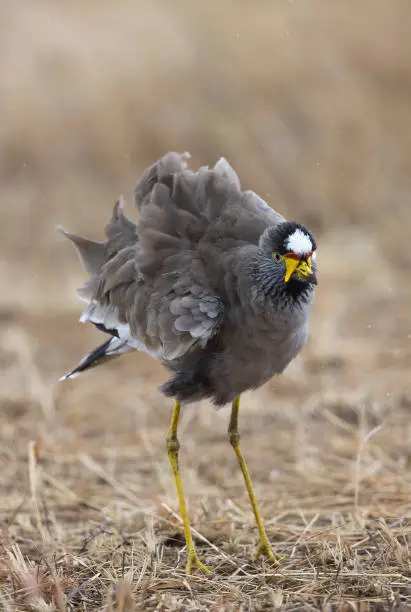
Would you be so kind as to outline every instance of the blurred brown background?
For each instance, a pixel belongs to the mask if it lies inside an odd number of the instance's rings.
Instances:
[[[0,4],[1,79],[0,177],[2,227],[0,249],[1,312],[5,318],[34,317],[45,322],[52,316],[62,316],[74,335],[92,334],[73,320],[81,307],[73,292],[83,275],[70,247],[55,230],[56,223],[99,239],[115,199],[122,193],[129,201],[128,214],[133,217],[132,189],[143,168],[169,149],[192,152],[194,164],[211,164],[223,154],[239,172],[245,187],[254,189],[288,217],[308,224],[318,236],[320,277],[310,352],[335,356],[351,347],[354,359],[364,352],[359,377],[367,377],[366,384],[383,384],[374,374],[401,367],[409,354],[411,326],[409,308],[410,287],[411,175],[411,9],[408,1],[316,2],[303,1],[198,3],[22,2]],[[59,368],[71,364],[58,330],[43,341],[51,343]]]
[[[211,164],[224,155],[238,172],[245,188],[252,188],[287,217],[307,224],[317,234],[319,283],[307,348],[284,376],[244,400],[244,448],[259,489],[277,512],[278,494],[273,497],[272,473],[285,500],[313,475],[341,467],[341,452],[348,461],[340,480],[336,470],[330,492],[348,486],[357,445],[347,438],[341,447],[337,420],[346,419],[354,435],[363,421],[365,404],[370,426],[381,425],[380,442],[401,471],[408,460],[411,339],[411,60],[411,3],[407,0],[328,1],[324,0],[281,0],[201,2],[49,1],[0,3],[0,286],[1,380],[0,397],[6,417],[1,430],[5,452],[2,476],[8,486],[7,508],[19,502],[23,484],[16,489],[15,478],[26,470],[15,458],[25,458],[28,439],[40,439],[44,454],[59,458],[52,469],[69,487],[78,451],[90,453],[142,497],[142,504],[155,505],[165,491],[175,508],[174,494],[163,446],[170,405],[155,389],[167,374],[146,356],[131,356],[65,385],[55,386],[54,381],[102,337],[96,330],[76,323],[82,309],[74,293],[84,277],[71,246],[55,230],[56,223],[99,240],[116,198],[122,193],[127,201],[126,213],[134,219],[132,190],[143,169],[168,150],[191,151],[193,164]],[[186,484],[189,494],[219,499],[230,477],[237,495],[242,495],[241,480],[225,440],[226,410],[217,414],[206,404],[187,408],[185,452],[191,455]],[[73,486],[90,493],[90,476],[80,464]],[[161,463],[161,479],[149,462],[155,456]]]

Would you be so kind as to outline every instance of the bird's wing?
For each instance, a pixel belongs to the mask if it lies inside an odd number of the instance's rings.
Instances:
[[[138,325],[137,334],[159,339],[161,346],[161,357],[168,362],[180,357],[188,351],[195,345],[205,346],[211,337],[217,333],[224,315],[224,304],[220,297],[208,284],[203,265],[195,256],[195,251],[183,251],[174,256],[166,257],[163,263],[161,273],[150,281],[150,296],[141,294],[141,298],[135,301],[133,319]]]
[[[177,238],[156,232],[147,232],[140,244],[136,226],[123,214],[123,201],[115,204],[112,217],[106,228],[106,241],[102,243],[93,242],[64,230],[63,232],[74,244],[84,268],[91,276],[78,291],[78,296],[88,304],[80,319],[81,322],[91,322],[100,330],[112,335],[112,341],[105,349],[105,355],[113,355],[133,349],[145,351],[153,357],[169,361],[181,356],[197,343],[204,345],[217,331],[223,312],[223,303],[207,286],[201,263],[195,260],[195,253],[184,248],[184,243]],[[153,250],[156,254],[154,264],[144,267],[145,275],[140,271],[139,262],[147,261]],[[90,355],[85,361],[89,368]],[[100,361],[102,351],[98,350],[98,357]]]

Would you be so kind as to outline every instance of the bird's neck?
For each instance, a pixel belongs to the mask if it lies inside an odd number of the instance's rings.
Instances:
[[[286,284],[282,272],[267,258],[259,260],[253,270],[254,282],[254,291],[257,302],[263,307],[281,311],[288,310],[304,310],[310,307],[313,298],[314,288],[311,283],[292,278]]]

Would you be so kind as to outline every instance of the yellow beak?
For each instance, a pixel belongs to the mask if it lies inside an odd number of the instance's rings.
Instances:
[[[304,278],[313,277],[315,283],[316,281],[312,270],[311,259],[310,257],[307,261],[303,261],[290,257],[284,256],[286,267],[285,281],[286,283],[290,280],[291,276],[295,273],[300,277]]]
[[[296,270],[300,263],[300,261],[296,259],[290,257],[284,256],[284,259],[286,266],[285,282],[287,283],[290,279],[293,274]]]

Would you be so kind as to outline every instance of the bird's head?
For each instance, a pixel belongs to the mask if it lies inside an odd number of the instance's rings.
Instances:
[[[265,254],[271,258],[275,265],[280,267],[286,285],[293,283],[304,283],[317,284],[316,271],[316,242],[311,232],[301,224],[287,221],[279,224],[278,226],[269,228],[262,234],[259,245]]]

